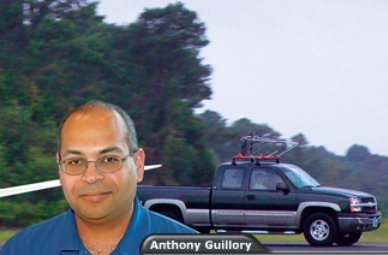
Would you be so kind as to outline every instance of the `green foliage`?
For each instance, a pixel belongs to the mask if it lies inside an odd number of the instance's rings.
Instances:
[[[8,50],[12,49],[12,51],[17,49],[18,46],[24,45],[25,41],[25,28],[23,25],[23,15],[22,0],[0,0],[0,31],[1,37],[0,41],[13,41],[16,47],[12,47],[12,44],[7,44],[7,48]]]
[[[35,0],[26,0],[20,1],[23,5],[24,23],[31,25],[33,28],[39,24],[44,18],[49,17],[56,19],[61,19],[70,13],[76,8],[77,11],[82,13],[82,7],[86,8],[90,7],[94,7],[97,3],[92,3],[88,6],[88,0]]]
[[[141,14],[137,22],[123,27],[103,23],[103,17],[96,15],[97,4],[71,0],[61,1],[52,0],[38,1],[13,1],[1,0],[0,30],[8,35],[0,39],[0,118],[0,188],[53,179],[58,177],[54,154],[56,150],[56,128],[64,115],[79,105],[91,99],[102,99],[121,106],[134,118],[138,130],[140,144],[147,152],[147,163],[162,163],[168,170],[151,175],[149,179],[155,183],[192,184],[206,184],[212,177],[213,166],[203,134],[203,122],[192,113],[194,108],[211,95],[211,89],[207,82],[211,72],[210,67],[202,64],[198,51],[207,44],[204,24],[199,21],[195,12],[188,10],[181,4],[173,4],[163,8],[149,10]],[[26,194],[3,199],[10,213],[1,223],[22,226],[47,218],[39,210],[63,200],[63,196],[57,189]],[[49,214],[53,214],[55,210],[49,210]]]
[[[27,201],[20,203],[15,203],[11,201],[0,201],[0,225],[5,226],[21,227],[25,227],[42,221],[47,219],[55,215],[65,212],[68,208],[67,202],[63,199],[52,202],[48,202],[40,201],[34,204]]]

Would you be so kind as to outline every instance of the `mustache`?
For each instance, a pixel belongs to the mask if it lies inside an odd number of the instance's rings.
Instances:
[[[108,193],[113,191],[115,189],[109,185],[99,183],[97,184],[87,184],[77,189],[75,192],[76,195],[79,196],[87,194],[95,194]]]

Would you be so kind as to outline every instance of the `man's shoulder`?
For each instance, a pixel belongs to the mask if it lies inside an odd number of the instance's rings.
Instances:
[[[42,245],[46,245],[52,241],[54,241],[58,239],[64,226],[65,222],[66,213],[63,213],[47,220],[34,225],[28,227],[21,231],[17,233],[4,244],[2,251],[3,253],[9,249],[14,250],[16,246],[18,250],[22,249],[29,247],[38,247]]]
[[[197,231],[179,222],[160,214],[152,211],[148,210],[151,227],[152,228],[151,232],[158,233],[198,233]]]
[[[54,227],[54,229],[56,229],[60,223],[64,223],[66,213],[62,213],[62,214],[55,216],[49,219],[31,226],[30,226],[18,233],[20,236],[20,234],[25,235],[35,234],[45,232],[52,232]]]

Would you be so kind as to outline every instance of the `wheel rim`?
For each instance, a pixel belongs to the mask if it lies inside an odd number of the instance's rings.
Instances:
[[[324,240],[329,236],[330,230],[328,223],[322,220],[316,220],[311,224],[310,231],[311,236],[316,240],[320,241]]]

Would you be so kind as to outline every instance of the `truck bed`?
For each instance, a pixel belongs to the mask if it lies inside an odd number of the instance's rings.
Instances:
[[[164,186],[144,185],[138,185],[137,190],[137,195],[141,203],[148,200],[155,199],[155,194],[158,194],[157,199],[175,199],[185,201],[187,208],[205,209],[209,209],[210,204],[211,192],[211,186],[178,186],[168,185]]]

